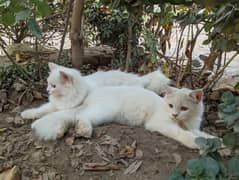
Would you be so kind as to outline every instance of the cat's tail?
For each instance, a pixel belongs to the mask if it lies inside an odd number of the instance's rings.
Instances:
[[[163,74],[160,68],[157,69],[157,70],[147,74],[141,77],[144,79],[149,82],[148,83],[147,85],[148,86],[144,87],[155,92],[158,94],[160,94],[164,92],[165,87],[169,86],[172,82],[168,77],[165,77],[167,76]]]

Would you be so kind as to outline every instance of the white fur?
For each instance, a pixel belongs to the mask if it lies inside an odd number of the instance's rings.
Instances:
[[[55,96],[50,93],[49,98],[49,103],[48,103],[42,107],[38,108],[29,109],[21,113],[21,115],[24,119],[28,119],[39,118],[48,113],[60,110],[62,110],[78,106],[83,103],[84,99],[87,95],[91,91],[97,88],[105,86],[117,86],[121,85],[136,86],[147,88],[157,93],[161,93],[164,88],[170,83],[170,80],[158,70],[141,77],[135,74],[127,73],[117,70],[105,71],[107,72],[99,71],[87,76],[81,76],[80,72],[74,69],[61,66],[53,63],[49,63],[50,73],[48,80],[48,85],[47,90],[50,92],[53,90],[50,84],[56,84],[61,89],[62,93],[60,96]],[[72,84],[66,83],[63,85],[59,77],[61,71],[67,73],[73,80]],[[51,107],[50,110],[44,107]]]
[[[76,132],[80,135],[86,137],[91,137],[93,131],[93,127],[104,123],[115,122],[132,126],[144,125],[147,130],[159,132],[166,136],[174,139],[180,142],[190,148],[198,148],[194,141],[198,136],[209,137],[213,137],[205,133],[200,133],[199,129],[193,129],[185,130],[179,127],[171,117],[169,113],[167,101],[152,92],[139,87],[130,87],[123,86],[119,87],[105,87],[99,88],[91,92],[86,98],[82,106],[68,110],[69,112],[60,111],[49,114],[36,121],[31,126],[39,137],[45,139],[55,139],[63,135],[69,125],[73,123],[76,124]],[[190,115],[188,121],[199,120]],[[200,118],[202,111],[194,114],[196,116]],[[183,94],[186,92],[180,92]]]

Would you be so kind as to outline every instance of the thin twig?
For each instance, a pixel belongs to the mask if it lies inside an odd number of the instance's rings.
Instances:
[[[72,5],[74,1],[75,0],[70,0],[66,13],[66,17],[65,22],[64,32],[62,37],[61,42],[59,53],[57,58],[57,62],[59,62],[59,60],[60,60],[63,49],[64,44],[67,31],[69,23],[70,15],[72,9]]]
[[[224,72],[224,71],[239,53],[239,52],[236,52],[227,62],[221,70],[217,73],[212,81],[205,85],[203,89],[206,91],[210,91],[215,85],[222,76]]]
[[[5,48],[2,42],[4,42],[4,41],[0,36],[0,43],[1,41],[0,46],[1,48],[5,54],[12,63],[25,77],[26,78],[31,82],[32,82],[32,80],[29,74],[21,67],[16,63],[8,53]]]

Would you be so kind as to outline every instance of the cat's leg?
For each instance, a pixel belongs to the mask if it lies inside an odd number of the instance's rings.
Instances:
[[[40,139],[47,140],[54,140],[63,136],[66,131],[75,121],[75,117],[76,109],[71,109],[69,110],[65,110],[51,113],[39,119],[32,123],[31,127],[33,131]]]
[[[51,103],[47,103],[37,108],[28,109],[24,111],[21,113],[21,117],[25,119],[33,119],[40,118],[45,115],[50,113],[56,111],[56,109]]]
[[[92,104],[84,108],[77,112],[76,119],[76,132],[78,136],[86,137],[88,138],[92,136],[93,130],[93,126],[99,125],[106,122],[113,121],[114,119],[115,111],[111,109],[113,108],[108,104],[98,103],[97,102],[94,104]]]
[[[191,131],[191,132],[196,134],[197,135],[201,137],[208,138],[217,138],[217,137],[209,134],[205,132],[201,131],[197,129],[193,129],[189,131]]]
[[[193,149],[197,149],[199,148],[197,144],[195,143],[195,139],[199,136],[189,131],[185,130],[181,128],[176,124],[167,122],[168,123],[158,121],[158,122],[156,121],[153,123],[149,121],[149,122],[145,124],[145,127],[147,130],[160,132],[162,134],[177,141],[181,143],[187,147]],[[158,123],[155,123],[156,122]]]

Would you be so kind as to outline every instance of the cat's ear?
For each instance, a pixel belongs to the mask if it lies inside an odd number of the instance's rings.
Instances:
[[[172,94],[174,91],[173,87],[167,86],[165,86],[162,93],[165,95],[168,94]]]
[[[193,97],[193,100],[197,103],[201,102],[203,98],[203,91],[200,89],[192,91],[189,95],[192,99]]]
[[[60,78],[63,83],[73,83],[73,77],[69,74],[63,71],[59,71],[60,75]]]
[[[49,61],[48,66],[50,70],[51,71],[52,71],[58,67],[60,66],[54,63],[50,62]]]

